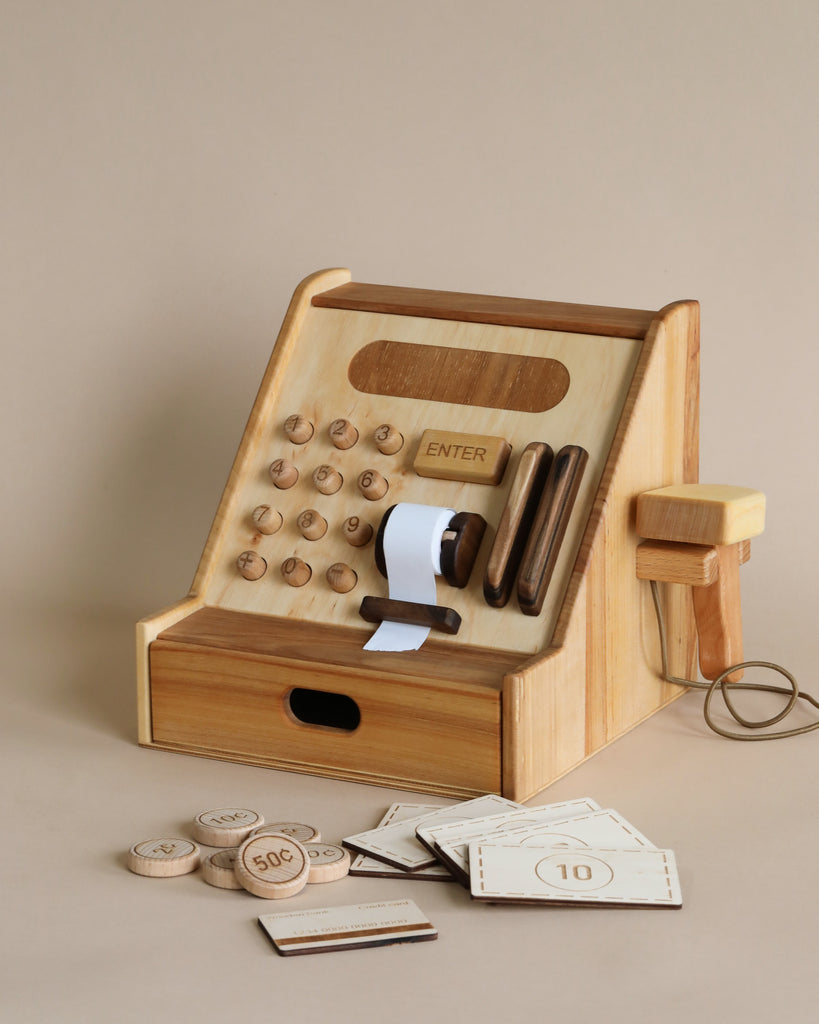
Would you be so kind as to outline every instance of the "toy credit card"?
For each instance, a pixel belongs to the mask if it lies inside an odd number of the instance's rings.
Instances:
[[[268,914],[259,917],[259,923],[281,955],[286,956],[436,939],[438,932],[412,900],[400,900]]]

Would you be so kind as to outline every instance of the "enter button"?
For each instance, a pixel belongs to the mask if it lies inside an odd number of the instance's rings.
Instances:
[[[458,481],[497,485],[502,479],[511,451],[511,445],[504,439],[499,437],[435,430],[425,430],[413,462],[413,468],[419,476]]]

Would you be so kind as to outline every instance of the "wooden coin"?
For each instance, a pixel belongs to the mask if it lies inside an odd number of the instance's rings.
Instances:
[[[263,816],[256,811],[242,808],[221,808],[203,812],[194,820],[193,833],[196,840],[206,845],[220,847],[236,847],[249,835],[252,830],[265,822]]]
[[[203,860],[201,866],[203,879],[210,885],[225,889],[239,890],[243,888],[235,873],[234,864],[238,854],[238,847],[234,847],[220,850],[210,855]]]
[[[263,834],[279,834],[288,836],[303,844],[310,842],[319,842],[321,838],[320,830],[311,825],[294,822],[278,822],[262,825],[254,829],[250,836],[254,837]]]
[[[305,887],[309,872],[309,857],[304,847],[293,838],[279,833],[251,836],[240,847],[234,867],[237,878],[246,890],[262,898],[273,899],[285,898],[295,895]]]
[[[197,868],[200,858],[200,850],[197,844],[186,839],[170,837],[146,840],[133,845],[128,853],[127,866],[133,872],[144,876],[159,877],[169,877],[190,873]]]
[[[312,842],[303,844],[309,856],[310,869],[307,880],[309,884],[329,882],[337,880],[347,875],[350,867],[350,857],[348,851],[342,847],[334,844]]]

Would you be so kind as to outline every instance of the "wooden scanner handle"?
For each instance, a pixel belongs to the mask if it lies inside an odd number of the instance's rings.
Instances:
[[[554,456],[543,488],[523,555],[517,585],[519,607],[524,614],[536,616],[540,614],[584,472],[589,456],[586,450],[576,445],[566,445]]]
[[[749,556],[749,539],[764,531],[765,497],[761,492],[744,488],[715,485],[684,484],[646,492],[637,499],[637,532],[648,540],[637,549],[637,574],[639,578],[691,585],[698,636],[700,669],[705,679],[714,680],[729,667],[743,661],[739,567]],[[738,682],[744,673],[740,670],[727,677],[729,682]]]
[[[530,442],[522,453],[511,489],[498,526],[486,568],[483,588],[486,602],[493,607],[504,607],[509,601],[535,514],[554,456],[551,446],[544,442]]]

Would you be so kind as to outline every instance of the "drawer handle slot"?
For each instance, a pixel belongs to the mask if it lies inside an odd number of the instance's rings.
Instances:
[[[304,688],[294,688],[286,695],[285,700],[291,714],[299,723],[349,732],[353,732],[359,726],[361,719],[360,709],[353,699],[343,694]]]

